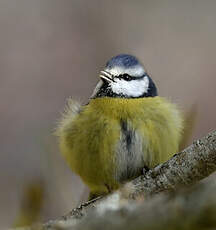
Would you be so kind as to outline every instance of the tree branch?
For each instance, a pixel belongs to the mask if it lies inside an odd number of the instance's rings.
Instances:
[[[152,170],[148,172],[145,176],[141,176],[134,180],[132,182],[136,190],[130,195],[134,197],[141,193],[147,196],[163,191],[172,189],[176,189],[180,186],[190,185],[195,183],[200,180],[208,176],[216,170],[216,131],[213,131],[206,136],[199,140],[193,142],[193,144],[184,150],[179,153],[174,155],[171,159],[164,163],[159,165]]]
[[[56,229],[56,225],[60,228],[64,225],[63,229],[69,226],[69,229],[136,229],[133,219],[140,223],[144,224],[146,220],[149,227],[143,228],[141,229],[164,229],[162,228],[150,228],[151,225],[157,224],[154,222],[162,223],[164,219],[172,221],[176,218],[176,213],[178,213],[175,204],[179,207],[182,220],[185,213],[180,211],[185,210],[187,213],[196,211],[196,206],[193,199],[194,194],[190,193],[179,197],[177,196],[174,200],[169,202],[168,195],[163,195],[157,196],[146,201],[151,195],[164,191],[171,190],[176,190],[183,185],[191,185],[208,176],[216,170],[216,130],[203,138],[194,142],[192,145],[179,153],[174,155],[171,159],[149,171],[144,175],[139,177],[132,181],[125,184],[121,189],[106,197],[97,199],[83,204],[77,208],[73,209],[70,213],[57,220],[48,222],[47,224],[43,225],[43,229]],[[216,202],[209,202],[208,207],[211,210],[216,211]],[[144,204],[139,207],[136,202],[132,202],[131,199],[136,200],[145,199]],[[210,190],[206,189],[211,197],[216,190],[216,186]],[[178,203],[174,203],[179,199],[183,199],[182,206]],[[186,200],[191,198],[190,202],[194,205],[188,206]],[[116,227],[112,228],[112,220],[116,220]],[[166,218],[162,215],[162,211],[169,214]],[[204,215],[203,210],[200,210],[201,214],[200,213],[196,216]],[[201,202],[200,206],[203,200],[197,199],[196,202]],[[180,219],[175,221],[179,224]],[[85,221],[89,221],[88,225]],[[169,229],[167,225],[165,229]],[[127,225],[127,228],[122,227]],[[197,192],[193,190],[195,194]],[[207,199],[208,197],[202,198]],[[132,213],[130,210],[132,208]],[[133,222],[128,222],[130,220]]]
[[[108,210],[102,214],[96,209],[88,214],[83,220],[77,223],[72,221],[64,222],[59,222],[52,226],[52,229],[65,230],[81,230],[85,229],[92,230],[127,230],[136,230],[140,229],[145,230],[172,230],[174,229],[189,230],[193,229],[200,230],[214,229],[216,225],[216,201],[215,197],[216,191],[216,187],[215,178],[204,183],[200,183],[194,187],[172,194],[163,193],[152,198],[140,204],[136,203],[128,203],[115,210]]]
[[[153,169],[147,172],[146,174],[139,177],[130,182],[129,189],[130,187],[128,196],[134,199],[142,194],[146,197],[161,191],[170,190],[174,190],[181,186],[189,185],[193,184],[202,179],[208,176],[216,170],[216,130],[199,140],[193,142],[193,144],[184,150],[179,153],[174,155],[171,159],[164,163],[159,165]],[[91,201],[87,202],[74,209],[69,213],[61,218],[63,219],[72,218],[82,218],[87,213],[88,209],[92,209],[92,207],[95,207],[97,203],[101,202],[100,199],[98,199]],[[125,195],[124,188],[121,191],[123,190],[123,195]],[[128,185],[126,183],[126,188]]]

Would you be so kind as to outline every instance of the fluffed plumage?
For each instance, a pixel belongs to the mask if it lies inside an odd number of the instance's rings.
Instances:
[[[169,159],[173,154],[177,152],[181,134],[182,126],[182,120],[181,115],[175,105],[170,103],[166,99],[156,96],[157,97],[137,98],[130,99],[124,98],[115,98],[107,97],[92,99],[88,105],[81,106],[76,102],[70,101],[58,128],[56,133],[59,137],[61,151],[73,171],[78,174],[89,187],[93,196],[104,194],[118,188],[120,184],[141,174],[143,167],[151,168]]]

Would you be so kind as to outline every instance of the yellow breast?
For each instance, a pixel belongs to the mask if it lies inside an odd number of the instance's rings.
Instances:
[[[80,113],[76,115],[70,123],[67,117],[67,124],[60,135],[60,144],[61,150],[69,163],[73,171],[80,175],[84,182],[88,184],[92,190],[96,190],[101,186],[105,184],[112,189],[117,187],[121,181],[133,176],[137,173],[139,169],[145,166],[152,167],[167,160],[173,154],[177,152],[181,134],[182,126],[182,119],[180,114],[175,105],[160,97],[146,98],[126,99],[116,98],[100,98],[92,99],[88,105],[82,107]]]

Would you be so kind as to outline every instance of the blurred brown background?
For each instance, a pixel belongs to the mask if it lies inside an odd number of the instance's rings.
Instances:
[[[216,96],[216,1],[212,0],[162,0],[141,1],[137,0],[108,1],[100,0],[96,1],[72,0],[0,0],[0,166],[1,170],[0,179],[0,227],[10,227],[19,210],[20,200],[24,186],[36,178],[43,178],[46,189],[46,199],[42,216],[43,220],[56,217],[67,212],[81,200],[85,189],[79,178],[70,171],[58,152],[57,141],[52,135],[53,130],[63,108],[67,97],[72,96],[85,102],[91,94],[98,79],[98,73],[108,59],[113,56],[120,53],[127,53],[135,55],[142,61],[159,88],[159,93],[177,103],[185,110],[189,109],[192,104],[198,104],[198,113],[193,138],[199,138],[216,127],[216,111],[215,104]]]

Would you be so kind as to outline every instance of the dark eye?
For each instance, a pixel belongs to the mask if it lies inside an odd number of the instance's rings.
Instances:
[[[128,81],[132,80],[131,76],[127,74],[123,74],[122,78],[127,81]]]

